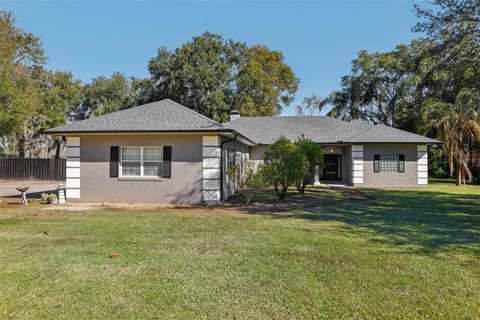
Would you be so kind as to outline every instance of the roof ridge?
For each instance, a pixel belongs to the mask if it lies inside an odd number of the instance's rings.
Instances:
[[[347,142],[360,135],[375,127],[377,125],[371,125],[370,127],[352,136],[346,140]],[[361,121],[363,123],[368,124],[370,123],[368,123]],[[357,120],[359,119],[354,119]]]
[[[93,118],[91,114],[88,118],[73,123],[79,123],[77,122],[85,121],[111,115],[114,114],[131,110],[138,108],[145,107],[149,106],[162,101],[166,99],[161,99],[163,100],[155,101],[151,102],[140,105],[135,106],[118,110],[110,112],[96,116],[94,115],[93,114]]]
[[[216,121],[189,108],[183,105],[168,98],[166,98],[156,102],[166,101],[165,100],[169,101],[182,108],[203,118],[210,121],[223,127],[224,126],[220,123]]]
[[[376,125],[378,126],[379,125],[386,127],[390,129],[394,129],[395,130],[404,132],[408,134],[414,135],[422,137],[425,137],[431,139],[436,140],[436,139],[413,132],[406,130],[390,126],[386,125],[382,123],[380,123]]]
[[[330,117],[330,118],[338,120],[342,122],[343,123],[339,126],[334,129],[337,130],[342,128],[348,125],[350,122],[339,119],[338,118]]]
[[[271,116],[242,116],[238,119],[247,118],[327,118],[336,119],[342,121],[342,120],[325,115],[323,116],[307,116],[289,115],[275,115]]]

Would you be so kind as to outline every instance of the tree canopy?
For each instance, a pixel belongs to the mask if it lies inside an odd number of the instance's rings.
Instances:
[[[241,115],[252,116],[269,116],[279,114],[283,107],[290,104],[297,89],[299,80],[295,76],[291,68],[285,64],[282,53],[278,51],[273,51],[264,46],[257,45],[250,47],[242,43],[224,39],[221,35],[205,32],[173,51],[164,47],[160,48],[156,56],[150,60],[149,65],[151,80],[156,85],[153,91],[147,83],[147,87],[152,101],[167,98],[171,99],[185,105],[194,110],[220,122],[228,120],[229,112],[234,109],[239,110]]]
[[[398,45],[393,51],[369,53],[363,49],[352,62],[352,72],[341,79],[341,89],[332,93],[329,98],[332,108],[329,115],[347,120],[359,119],[373,123],[379,123],[435,137],[444,141],[444,151],[443,156],[448,158],[450,176],[456,174],[459,183],[465,181],[465,176],[471,180],[474,175],[479,176],[479,165],[480,154],[478,150],[479,138],[475,131],[479,122],[480,101],[475,98],[480,90],[480,2],[475,0],[435,0],[432,8],[425,9],[420,5],[414,6],[419,22],[413,27],[414,31],[421,32],[423,36],[406,45]]]
[[[21,157],[41,155],[43,150],[52,151],[58,158],[63,141],[38,135],[39,130],[100,115],[165,98],[169,98],[220,122],[228,120],[229,112],[235,109],[245,116],[265,116],[278,115],[282,109],[291,104],[299,84],[299,80],[280,52],[261,45],[249,45],[207,31],[175,49],[160,48],[148,64],[149,78],[135,78],[117,72],[109,76],[98,76],[87,82],[81,82],[67,71],[48,70],[45,66],[46,56],[39,38],[17,26],[11,13],[0,10],[0,154],[15,154]],[[478,133],[480,100],[480,2],[476,0],[434,0],[431,6],[413,5],[419,22],[411,28],[420,36],[408,44],[400,44],[388,52],[369,52],[362,49],[352,63],[351,72],[341,78],[340,88],[325,98],[314,95],[305,98],[297,107],[297,115],[317,115],[330,105],[329,115],[347,120],[359,119],[373,123],[379,123],[441,139],[445,144],[439,149],[432,151],[435,159],[434,172],[447,172],[461,183],[467,179],[479,178],[480,166],[480,137]]]
[[[172,51],[162,46],[148,64],[149,78],[129,77],[117,71],[110,76],[98,76],[84,84],[67,71],[55,71],[45,69],[46,56],[39,38],[17,26],[11,12],[0,11],[0,133],[1,140],[0,153],[16,154],[21,157],[45,154],[41,150],[53,151],[58,158],[63,143],[61,139],[38,135],[39,130],[93,117],[166,98],[170,98],[206,116],[221,122],[228,120],[230,111],[236,109],[243,115],[277,115],[286,106],[290,104],[297,89],[299,80],[295,76],[292,69],[285,63],[282,53],[260,45],[251,46],[225,38],[221,35],[205,32]]]
[[[36,70],[42,66],[46,60],[42,46],[39,39],[30,33],[28,33],[15,26],[15,20],[10,12],[0,11],[0,102],[1,106],[0,111],[0,133],[8,143],[16,145],[20,157],[24,157],[28,142],[29,130],[34,117],[38,112],[38,108],[40,101],[39,82],[36,76]]]

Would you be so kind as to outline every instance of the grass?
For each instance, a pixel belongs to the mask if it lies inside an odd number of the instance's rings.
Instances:
[[[333,197],[334,205],[272,214],[246,214],[214,209],[165,210],[161,212],[109,211],[68,212],[64,211],[41,211],[38,207],[25,209],[0,208],[0,318],[5,319],[233,319],[391,318],[402,319],[426,318],[435,319],[475,319],[480,317],[480,186],[455,187],[438,181],[427,189],[415,190],[362,190],[376,200],[348,201],[330,193],[320,193],[318,197]],[[119,256],[109,258],[113,252]]]

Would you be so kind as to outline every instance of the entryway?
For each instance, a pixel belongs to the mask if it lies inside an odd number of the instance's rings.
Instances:
[[[341,155],[335,155],[329,154],[331,155],[324,155],[324,157],[325,167],[323,168],[321,180],[326,181],[338,181],[342,180],[341,163]]]

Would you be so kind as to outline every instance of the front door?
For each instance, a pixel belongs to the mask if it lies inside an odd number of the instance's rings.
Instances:
[[[341,180],[341,155],[324,155],[324,158],[325,166],[323,169],[322,180],[329,181],[336,181]]]

